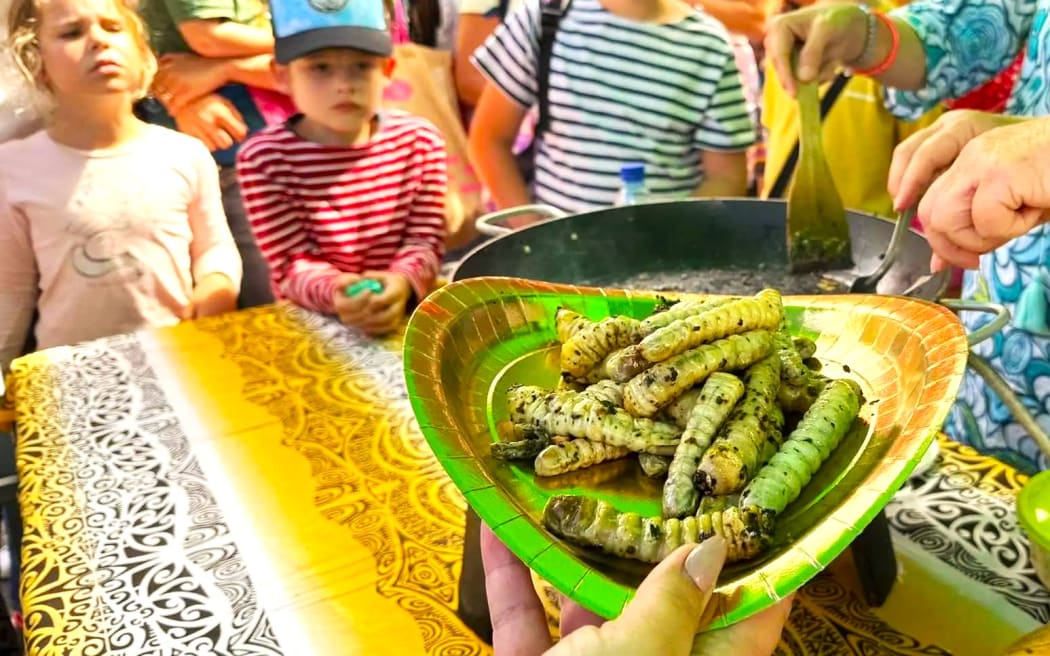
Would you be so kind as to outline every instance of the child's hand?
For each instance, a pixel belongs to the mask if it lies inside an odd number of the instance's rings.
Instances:
[[[213,316],[236,310],[238,291],[229,277],[221,273],[213,273],[204,277],[195,287],[192,294],[189,311],[192,318],[199,318]]]
[[[346,290],[363,278],[357,274],[342,274],[335,279],[335,289],[333,293],[333,305],[334,311],[340,322],[347,326],[356,327],[367,317],[368,297],[370,293],[366,291],[352,296],[346,296]]]
[[[333,302],[335,311],[340,321],[345,325],[354,327],[371,336],[381,336],[394,331],[403,319],[407,302],[411,294],[411,287],[405,275],[381,271],[370,271],[363,275],[351,274],[344,274],[337,278]],[[377,294],[366,289],[349,298],[345,294],[346,289],[364,278],[378,280],[383,286],[383,290]]]
[[[376,295],[369,293],[369,316],[361,328],[369,335],[378,336],[388,334],[396,330],[405,316],[407,303],[412,293],[412,289],[407,277],[403,274],[384,271],[371,271],[365,273],[365,277],[379,280],[383,286],[383,291]]]

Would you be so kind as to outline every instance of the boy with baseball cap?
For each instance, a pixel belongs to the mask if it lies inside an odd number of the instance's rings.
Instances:
[[[374,336],[394,331],[409,308],[433,287],[444,248],[445,229],[446,155],[442,136],[428,121],[405,113],[380,110],[383,91],[395,63],[382,0],[271,0],[275,46],[275,78],[281,90],[290,95],[299,113],[283,124],[271,126],[249,139],[238,153],[237,169],[247,212],[261,250],[269,262],[274,295],[312,310],[337,315],[341,321]]]

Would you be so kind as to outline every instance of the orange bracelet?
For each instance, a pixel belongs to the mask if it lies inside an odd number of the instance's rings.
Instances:
[[[891,47],[889,52],[883,61],[876,65],[867,69],[853,69],[854,74],[871,77],[875,77],[884,73],[894,64],[899,54],[900,38],[899,30],[893,20],[881,12],[873,12],[874,16],[885,24],[889,30],[891,35]]]

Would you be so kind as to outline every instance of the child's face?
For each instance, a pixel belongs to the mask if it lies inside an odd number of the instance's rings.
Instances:
[[[365,131],[378,110],[382,99],[382,93],[393,67],[392,59],[343,48],[321,50],[293,61],[287,66],[278,66],[276,70],[277,82],[290,95],[299,111],[313,122],[339,135],[354,139]]]
[[[38,42],[45,81],[55,96],[80,96],[134,91],[139,84],[143,74],[140,53],[131,30],[111,0],[42,0]]]

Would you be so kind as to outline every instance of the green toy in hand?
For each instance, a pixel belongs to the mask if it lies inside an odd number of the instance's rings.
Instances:
[[[348,297],[352,297],[366,290],[374,294],[378,294],[382,292],[384,288],[382,283],[379,280],[364,278],[345,288],[344,293]]]

